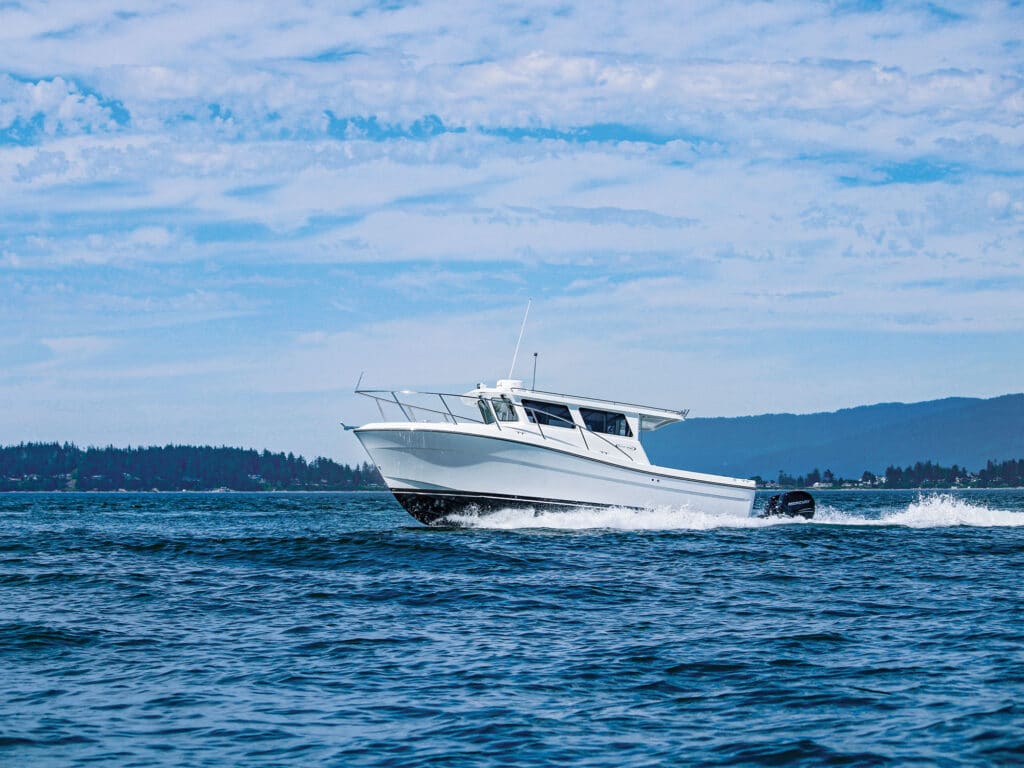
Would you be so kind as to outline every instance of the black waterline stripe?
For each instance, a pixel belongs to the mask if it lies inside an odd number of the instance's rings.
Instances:
[[[637,507],[632,507],[624,505],[616,505],[593,502],[574,501],[515,495],[469,492],[471,491],[436,491],[393,489],[392,493],[397,496],[405,495],[444,498],[445,497],[455,497],[469,499],[483,499],[555,505],[562,506],[573,506],[583,508],[610,508],[641,509]]]

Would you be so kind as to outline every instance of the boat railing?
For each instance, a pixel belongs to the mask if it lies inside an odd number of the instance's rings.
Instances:
[[[580,429],[578,425],[570,419],[531,407],[520,404],[527,413],[532,417],[531,420],[537,427],[543,439],[547,439],[541,425],[541,421],[538,417],[538,413],[543,413],[546,418],[565,422],[565,428],[579,429],[579,433],[585,447],[589,451],[591,449],[587,440],[587,432],[593,437],[598,438],[617,450],[631,461],[635,461],[634,457],[629,455],[622,447],[598,433],[591,430]]]
[[[405,421],[416,423],[437,423],[439,415],[441,423],[453,423],[494,424],[499,431],[517,422],[503,422],[499,419],[485,420],[482,414],[471,416],[464,411],[478,407],[477,403],[483,402],[486,408],[491,409],[487,399],[465,394],[400,390],[366,390],[356,389],[354,393],[368,397],[375,401],[383,421],[389,420],[385,407],[397,409]],[[552,421],[564,422],[564,426],[559,423],[558,428],[577,430],[586,450],[591,450],[587,436],[596,437],[616,450],[631,461],[637,460],[618,444],[599,433],[581,428],[570,419],[518,403],[526,413],[542,439],[572,445],[573,443],[545,432],[542,425],[542,418]],[[416,397],[429,398],[425,402],[413,402]],[[417,415],[430,415],[427,419]],[[472,400],[473,406],[466,402]]]
[[[463,394],[401,390],[362,390],[358,389],[354,392],[374,400],[383,421],[389,419],[384,407],[397,409],[405,421],[424,423],[437,422],[437,418],[422,418],[421,415],[439,416],[441,422],[454,424],[465,423],[487,424],[477,411],[476,417],[464,412],[472,407],[475,411],[476,398]],[[473,400],[473,406],[467,405],[466,400]],[[427,398],[421,402],[415,398]]]

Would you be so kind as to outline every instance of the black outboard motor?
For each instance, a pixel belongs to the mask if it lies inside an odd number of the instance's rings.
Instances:
[[[780,516],[785,517],[802,517],[806,519],[811,519],[815,511],[815,503],[813,497],[805,491],[791,491],[772,496],[768,501],[764,511],[759,517],[763,518]]]

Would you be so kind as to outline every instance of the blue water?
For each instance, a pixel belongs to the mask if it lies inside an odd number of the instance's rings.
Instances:
[[[1003,765],[1024,762],[1024,490],[918,497],[917,493],[822,493],[817,521],[782,523],[706,516],[690,510],[586,511],[564,516],[510,513],[458,530],[418,526],[385,494],[0,495],[0,765],[317,766],[380,765]]]

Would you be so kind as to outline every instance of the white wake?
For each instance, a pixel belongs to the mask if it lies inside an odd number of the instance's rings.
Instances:
[[[766,520],[750,517],[713,515],[684,507],[660,507],[651,509],[609,508],[584,508],[562,511],[535,511],[528,509],[504,509],[485,515],[450,515],[445,519],[454,525],[477,528],[507,530],[527,528],[544,528],[566,530],[579,530],[602,529],[639,531],[682,530],[708,530],[716,528],[757,528],[790,521]]]
[[[711,514],[689,507],[663,507],[639,510],[624,508],[585,508],[563,511],[550,511],[523,509],[507,509],[484,515],[452,515],[446,518],[447,522],[461,527],[502,530],[531,529],[653,531],[690,530],[709,530],[725,528],[763,528],[782,525],[897,526],[916,528],[937,528],[961,526],[984,527],[1024,527],[1024,512],[990,508],[946,494],[922,496],[901,510],[888,508],[851,513],[829,506],[819,506],[814,518],[808,521],[801,518],[762,518]]]
[[[1024,512],[992,508],[967,501],[950,494],[921,496],[904,509],[882,511],[877,515],[853,515],[828,507],[820,508],[815,517],[814,523],[840,525],[899,526],[915,528],[933,528],[963,526],[980,527],[1015,527],[1024,526]]]

